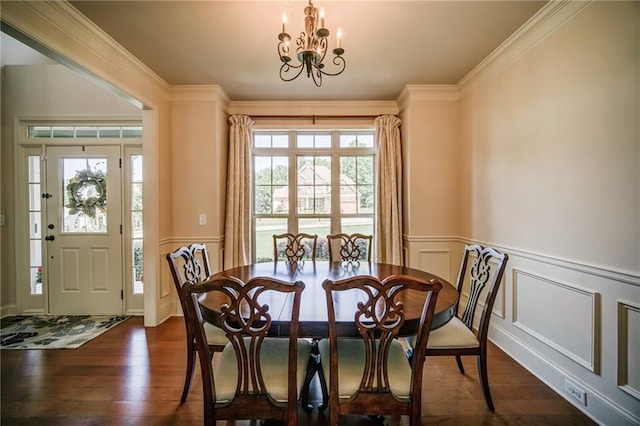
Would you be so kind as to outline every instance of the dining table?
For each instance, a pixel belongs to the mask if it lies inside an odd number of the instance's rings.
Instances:
[[[209,280],[224,277],[235,277],[244,282],[257,277],[268,277],[291,283],[298,281],[304,282],[305,288],[302,293],[299,317],[299,337],[317,339],[329,337],[328,316],[325,292],[321,285],[327,279],[333,281],[355,276],[373,276],[380,281],[392,275],[405,275],[427,281],[437,280],[443,284],[438,296],[431,328],[436,329],[444,325],[454,316],[458,297],[458,290],[446,280],[429,272],[404,266],[373,262],[339,262],[313,261],[297,262],[278,261],[274,262],[258,263],[228,269],[212,275]],[[273,292],[261,299],[261,304],[267,304],[272,317],[272,322],[269,335],[275,337],[289,337],[290,309],[286,309],[292,300],[291,296]],[[347,295],[339,295],[343,299],[335,301],[337,329],[338,337],[359,337],[355,321],[353,297],[364,302],[365,295],[356,291]],[[408,291],[401,300],[404,306],[405,322],[400,330],[399,336],[409,336],[417,333],[425,298],[424,292]],[[200,294],[199,303],[204,320],[214,325],[220,326],[220,308],[227,302],[219,291]]]

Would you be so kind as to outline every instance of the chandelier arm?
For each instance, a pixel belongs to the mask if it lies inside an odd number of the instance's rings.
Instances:
[[[317,87],[321,87],[322,83],[322,75],[323,73],[320,68],[319,68],[315,65],[313,65],[313,69],[317,72],[312,72],[311,75],[314,83]]]
[[[302,63],[296,66],[292,65],[288,63],[283,63],[283,64],[280,69],[280,76],[281,80],[288,82],[288,81],[292,81],[298,77],[302,72],[304,69],[304,64]],[[289,78],[285,78],[285,75],[292,69],[298,69],[298,70],[293,77]]]
[[[327,72],[323,70],[319,69],[317,70],[321,73],[328,76],[336,76],[341,74],[346,68],[346,63],[345,59],[341,56],[335,56],[332,62],[337,66],[341,67],[338,72],[333,73]]]

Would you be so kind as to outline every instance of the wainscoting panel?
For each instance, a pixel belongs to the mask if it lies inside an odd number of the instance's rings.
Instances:
[[[451,254],[450,250],[422,249],[418,251],[418,263],[419,269],[427,271],[440,277],[454,284],[455,276],[453,279],[450,275],[451,267]]]
[[[520,329],[551,347],[592,372],[596,371],[597,364],[596,353],[597,339],[596,332],[599,328],[596,322],[599,296],[597,292],[547,278],[513,268],[513,324]],[[557,326],[562,323],[562,327]]]
[[[640,401],[640,375],[630,373],[640,371],[640,304],[624,300],[618,300],[618,387]]]

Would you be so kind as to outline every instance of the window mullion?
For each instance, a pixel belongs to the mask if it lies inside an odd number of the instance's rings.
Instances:
[[[331,174],[332,178],[331,191],[332,195],[331,200],[331,233],[334,234],[341,232],[340,196],[340,165],[339,142],[339,136],[338,132],[332,132],[332,169]]]
[[[290,202],[289,205],[288,228],[289,232],[296,233],[298,232],[298,209],[297,188],[298,184],[297,179],[297,151],[295,148],[296,140],[296,136],[295,132],[289,132],[289,178],[288,176],[289,182],[288,186],[289,192],[289,198]]]

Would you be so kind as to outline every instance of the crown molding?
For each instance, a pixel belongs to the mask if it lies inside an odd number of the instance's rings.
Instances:
[[[472,87],[489,76],[494,76],[507,66],[514,62],[576,16],[593,1],[571,0],[554,0],[547,3],[523,25],[458,82],[460,98]]]
[[[155,73],[66,1],[12,1],[2,3],[2,23],[11,26],[10,30],[18,35],[19,39],[44,54],[83,74],[102,86],[139,105],[151,105],[167,100],[169,85]]]
[[[396,102],[400,110],[404,110],[411,102],[454,102],[459,100],[457,85],[428,85],[408,84],[403,89],[398,96]]]
[[[171,102],[186,102],[190,103],[197,102],[215,102],[220,104],[222,108],[226,110],[231,102],[231,101],[220,85],[177,85],[169,87],[169,93]]]
[[[263,114],[274,115],[343,115],[346,117],[350,115],[373,115],[398,114],[398,108],[396,102],[392,101],[232,101],[229,107],[229,113],[234,114],[259,115]]]

